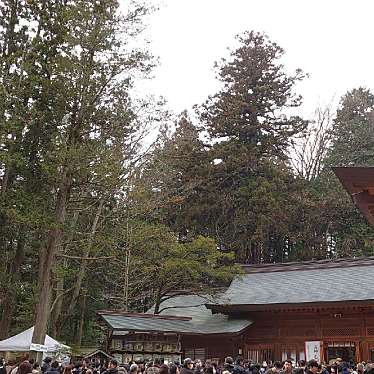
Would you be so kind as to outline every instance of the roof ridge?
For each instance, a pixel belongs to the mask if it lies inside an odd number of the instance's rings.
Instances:
[[[326,269],[333,268],[338,268],[360,266],[374,266],[374,256],[369,257],[344,258],[336,259],[312,260],[301,262],[276,263],[256,264],[243,264],[241,265],[243,269],[246,273],[279,272],[284,272],[300,270]]]
[[[187,321],[193,320],[192,319],[192,317],[185,316],[165,315],[158,314],[129,312],[118,310],[101,310],[96,312],[99,316],[112,315],[120,316],[125,317],[136,317],[150,319],[174,320]]]

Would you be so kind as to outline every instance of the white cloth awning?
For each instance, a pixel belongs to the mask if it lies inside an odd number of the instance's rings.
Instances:
[[[23,352],[30,351],[30,347],[32,343],[32,339],[34,327],[32,327],[16,335],[4,340],[0,341],[0,351],[8,351]],[[47,335],[46,336],[44,344],[47,348],[47,352],[55,353],[61,351],[69,351],[70,347],[58,342],[54,339]]]

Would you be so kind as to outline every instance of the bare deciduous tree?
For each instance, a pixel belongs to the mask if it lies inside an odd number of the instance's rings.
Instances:
[[[331,104],[324,108],[319,107],[315,110],[314,117],[305,131],[297,136],[294,140],[291,147],[291,163],[297,175],[309,181],[317,178],[323,168],[323,164],[331,139],[331,131],[333,112]]]

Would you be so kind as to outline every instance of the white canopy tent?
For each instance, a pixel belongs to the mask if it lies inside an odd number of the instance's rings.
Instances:
[[[16,335],[2,341],[0,341],[0,352],[25,352],[30,351],[30,347],[32,343],[32,339],[34,327],[32,327]],[[52,353],[66,352],[71,350],[71,348],[61,343],[46,335],[44,346],[46,347],[46,351]]]

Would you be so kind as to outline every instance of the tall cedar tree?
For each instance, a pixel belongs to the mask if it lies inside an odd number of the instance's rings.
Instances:
[[[301,97],[294,94],[293,90],[296,83],[304,78],[304,74],[298,69],[294,75],[288,75],[279,61],[285,51],[276,44],[271,42],[266,36],[253,32],[246,32],[238,37],[239,47],[231,53],[230,58],[217,64],[218,77],[223,84],[222,90],[207,100],[199,109],[200,117],[211,139],[210,164],[206,173],[209,177],[199,205],[203,210],[201,214],[208,232],[218,238],[224,248],[236,249],[240,261],[251,262],[258,262],[275,259],[272,253],[277,252],[278,259],[287,255],[287,212],[291,204],[289,196],[293,189],[293,178],[287,163],[288,159],[287,151],[292,137],[304,129],[307,123],[300,118],[286,115],[286,109],[300,105]]]
[[[43,343],[50,312],[53,274],[56,264],[56,257],[63,246],[64,234],[70,213],[91,207],[90,222],[86,224],[88,239],[95,233],[95,218],[102,208],[105,201],[111,201],[121,188],[126,171],[124,167],[133,151],[132,136],[137,129],[128,94],[132,73],[149,71],[148,55],[129,45],[142,29],[139,20],[147,10],[142,5],[128,12],[126,18],[119,16],[117,0],[86,1],[76,0],[29,2],[8,0],[1,3],[2,21],[2,31],[5,37],[2,59],[2,92],[10,102],[7,108],[3,102],[2,120],[6,125],[2,138],[1,179],[2,195],[7,194],[11,183],[21,185],[26,197],[24,205],[21,194],[6,197],[13,197],[13,202],[2,209],[2,218],[32,233],[34,245],[31,256],[39,258],[36,312],[33,342]],[[19,248],[22,236],[14,243],[8,240],[2,244]],[[2,315],[9,319],[9,310],[3,308]],[[17,155],[17,141],[22,144]],[[15,255],[14,267],[20,262]],[[25,206],[29,199],[33,205]]]
[[[208,161],[207,149],[200,137],[200,132],[194,125],[186,112],[182,112],[178,117],[175,123],[175,131],[171,131],[168,126],[162,129],[153,150],[142,168],[136,186],[138,203],[142,201],[143,210],[149,218],[167,225],[183,236],[189,230],[197,226],[199,218],[195,216],[193,206],[189,202],[196,198],[201,184],[205,183],[206,175],[206,165]]]

